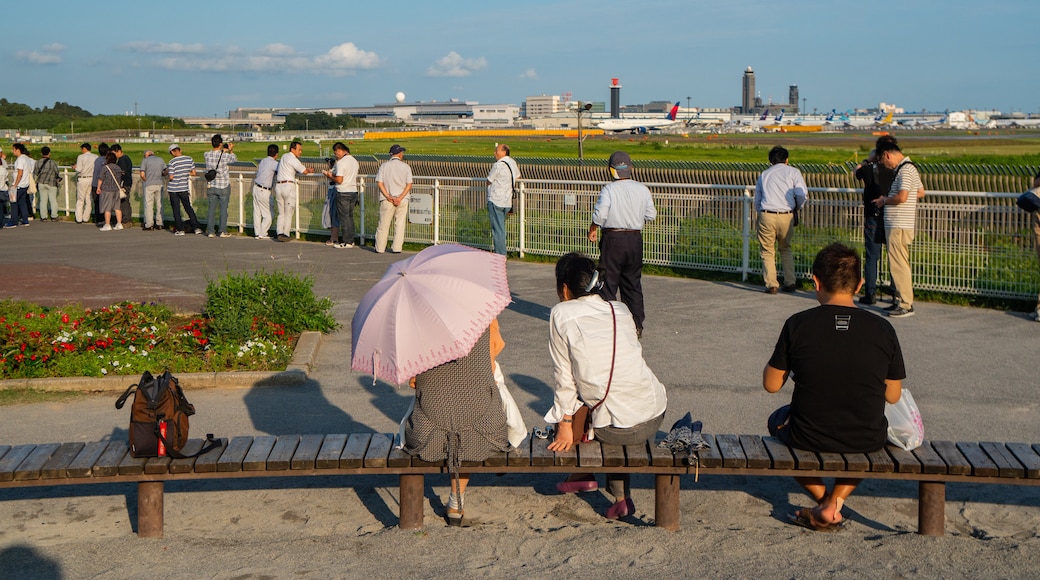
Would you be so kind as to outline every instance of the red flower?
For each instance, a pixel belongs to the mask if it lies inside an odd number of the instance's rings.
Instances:
[[[204,338],[198,340],[199,344],[205,346],[208,342],[208,340]]]
[[[32,314],[31,312],[27,312],[25,316],[26,319],[31,319],[33,315]]]
[[[69,314],[63,314],[61,318],[62,322],[66,324],[69,323],[70,319],[68,315]]]

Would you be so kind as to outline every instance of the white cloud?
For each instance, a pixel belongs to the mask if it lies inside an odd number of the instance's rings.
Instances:
[[[192,44],[170,43],[150,42],[140,41],[125,44],[123,47],[133,52],[153,54],[200,54],[206,51],[203,44]]]
[[[252,52],[233,46],[228,47],[206,46],[200,44],[184,45],[177,43],[134,42],[123,46],[128,49],[140,53],[158,55],[152,64],[164,69],[204,72],[231,72],[238,71],[292,73],[323,73],[337,76],[352,73],[359,69],[373,69],[383,64],[377,53],[362,50],[353,43],[349,42],[334,46],[325,54],[313,56],[297,52],[295,48],[287,44],[279,42],[268,44]]]
[[[60,64],[63,60],[61,54],[66,47],[59,43],[53,43],[42,46],[39,50],[25,51],[17,51],[15,55],[16,59],[25,61],[35,65],[49,65]]]
[[[359,49],[353,42],[347,42],[334,47],[325,54],[315,58],[316,65],[324,69],[332,69],[338,71],[343,71],[355,69],[370,69],[378,67],[381,61],[376,53]]]
[[[434,77],[462,77],[469,76],[474,72],[486,68],[487,62],[484,57],[473,59],[468,59],[464,58],[455,51],[451,51],[445,56],[437,60],[434,64],[430,66],[427,72],[427,76]]]
[[[533,68],[529,68],[519,75],[519,78],[524,79],[528,79],[533,80],[538,78],[537,71]]]

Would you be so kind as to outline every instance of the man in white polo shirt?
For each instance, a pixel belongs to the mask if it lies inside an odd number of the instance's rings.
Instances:
[[[395,143],[389,150],[390,159],[382,164],[378,170],[376,179],[381,197],[375,244],[375,253],[385,253],[391,222],[394,221],[394,238],[391,253],[402,253],[408,212],[409,195],[413,184],[413,176],[409,165],[403,162],[403,156],[406,149]]]
[[[77,158],[75,169],[77,177],[77,194],[75,216],[76,224],[90,221],[91,207],[91,185],[93,178],[95,160],[99,157],[92,152],[92,145],[88,142],[83,142],[81,146],[81,153]]]
[[[278,211],[276,228],[277,232],[277,241],[284,242],[291,241],[289,235],[295,210],[297,191],[296,178],[298,174],[309,174],[314,173],[313,169],[305,167],[298,159],[302,154],[302,144],[298,141],[293,141],[290,145],[289,152],[281,157],[276,174],[275,194]]]
[[[886,196],[879,197],[874,203],[879,207],[884,207],[884,222],[888,247],[889,266],[892,278],[898,293],[898,300],[889,309],[889,317],[901,318],[914,315],[914,296],[912,284],[912,271],[909,259],[909,247],[913,242],[915,234],[917,201],[925,195],[922,181],[915,165],[902,152],[895,138],[883,135],[876,143],[876,150],[879,164],[894,171],[895,176],[890,190]]]

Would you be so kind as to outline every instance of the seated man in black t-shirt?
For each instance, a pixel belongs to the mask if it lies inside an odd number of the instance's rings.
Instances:
[[[817,452],[866,453],[880,450],[887,442],[887,421],[884,414],[885,402],[896,403],[901,396],[901,381],[905,376],[902,354],[894,329],[887,320],[856,308],[853,298],[862,285],[860,260],[855,250],[835,242],[822,250],[815,257],[812,269],[818,307],[795,314],[786,321],[772,356],[763,371],[763,386],[770,394],[779,391],[791,374],[795,384],[791,404],[780,408],[769,417],[769,433],[790,446]],[[842,524],[841,507],[861,480],[857,478],[838,478],[829,493],[822,478],[795,478],[819,504],[814,508],[800,510],[790,517],[792,522],[815,530],[830,531]]]

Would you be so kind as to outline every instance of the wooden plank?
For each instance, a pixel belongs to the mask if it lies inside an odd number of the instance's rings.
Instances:
[[[887,473],[891,473],[895,471],[895,465],[892,459],[884,449],[879,450],[867,454],[867,458],[870,464],[870,472]]]
[[[845,469],[851,471],[865,472],[869,470],[870,463],[865,453],[848,453],[842,454],[846,466]]]
[[[253,440],[253,436],[237,436],[232,438],[224,452],[217,461],[217,472],[237,472],[242,471],[242,464],[247,453],[252,444]]]
[[[496,451],[487,457],[483,463],[484,466],[495,467],[505,467],[508,463],[508,457],[506,452],[502,451]]]
[[[576,446],[578,453],[578,465],[582,467],[604,467],[603,446],[600,441],[593,441],[582,443]]]
[[[1025,477],[1032,479],[1040,478],[1040,455],[1027,444],[1023,443],[1005,443],[1008,449],[1024,467],[1025,473]]]
[[[400,449],[393,447],[394,435],[390,434],[389,438],[391,442],[391,447],[388,452],[387,463],[387,467],[409,467],[412,463],[412,456],[406,452],[403,448]]]
[[[139,458],[135,458],[128,452],[123,458],[118,467],[118,475],[139,475],[144,473],[144,468],[150,458],[143,457]]]
[[[1010,451],[1008,451],[1002,443],[990,442],[981,442],[980,446],[987,455],[991,458],[998,468],[999,477],[1016,478],[1022,478],[1026,475],[1024,468]]]
[[[0,459],[2,459],[7,452],[11,449],[11,445],[0,445]]]
[[[90,477],[93,467],[109,444],[109,441],[88,442],[74,460],[70,464],[66,469],[66,476],[72,478]]]
[[[818,470],[821,466],[820,460],[816,453],[809,451],[792,447],[790,449],[796,464],[796,469],[801,470]]]
[[[554,464],[558,466],[565,466],[572,467],[577,465],[577,445],[573,445],[569,451],[557,452],[554,453]]]
[[[647,442],[637,444],[624,446],[624,449],[626,465],[630,467],[645,467],[650,465],[650,460],[647,448]]]
[[[925,440],[922,445],[912,452],[920,462],[922,467],[922,473],[929,474],[941,474],[946,473],[946,464],[939,455],[932,447],[929,441]]]
[[[659,447],[657,441],[649,440],[647,444],[648,444],[650,455],[651,465],[656,466],[672,466],[675,464],[673,455],[668,448]]]
[[[768,436],[761,439],[772,461],[771,465],[772,469],[791,470],[795,469],[795,461],[793,456],[789,447],[774,437]]]
[[[330,434],[325,436],[316,458],[314,466],[318,469],[333,469],[340,467],[340,458],[346,445],[348,438],[348,434]],[[360,464],[363,458],[364,449],[357,457],[357,462]]]
[[[167,473],[172,462],[172,458],[165,456],[161,457],[149,458],[144,467],[144,474],[162,474]]]
[[[531,435],[531,466],[550,466],[554,464],[555,457],[553,452],[548,450],[548,446],[552,440],[548,439],[541,439]]]
[[[314,469],[317,455],[325,436],[321,434],[309,434],[303,436],[292,458],[290,468],[295,470],[298,469]]]
[[[291,460],[299,443],[300,435],[287,435],[285,436],[279,436],[267,460],[266,470],[271,471],[282,471],[289,470]]]
[[[958,442],[956,445],[958,450],[963,454],[970,464],[972,469],[972,474],[981,477],[995,477],[999,474],[999,470],[996,464],[987,456],[978,443],[970,442]]]
[[[822,469],[832,471],[840,471],[846,469],[845,461],[842,455],[837,453],[823,452],[819,452],[818,454],[820,458]]]
[[[360,468],[365,466],[365,460],[368,449],[373,437],[373,433],[354,433],[349,435],[343,446],[343,449],[338,458],[338,466],[341,468]],[[386,453],[384,450],[383,456],[385,460]],[[321,460],[319,453],[319,463]]]
[[[41,470],[41,479],[67,478],[66,471],[68,467],[86,445],[82,442],[62,443],[49,460]]]
[[[122,460],[128,453],[128,441],[116,440],[118,441],[110,441],[108,446],[95,464],[92,469],[92,476],[99,477],[114,476],[118,474],[118,467]]]
[[[392,437],[385,434],[376,433],[371,435],[367,450],[364,459],[364,466],[374,468],[387,467],[388,463],[388,458],[392,445]]]
[[[435,461],[426,461],[422,459],[417,455],[413,455],[415,456],[410,456],[410,465],[414,467],[446,467],[447,463],[446,459]]]
[[[946,465],[946,473],[953,475],[971,475],[971,465],[957,447],[957,444],[952,441],[932,441],[932,447]]]
[[[607,468],[612,467],[621,467],[625,465],[625,458],[623,446],[613,445],[602,443],[602,456],[603,466]]]
[[[720,434],[715,437],[716,443],[722,458],[722,466],[728,468],[742,468],[747,466],[747,460],[737,435],[727,434]]]
[[[211,473],[216,472],[217,464],[229,442],[227,438],[217,438],[219,445],[207,452],[197,457],[195,460],[193,469],[195,473]]]
[[[531,466],[530,440],[526,440],[517,448],[509,451],[507,461],[509,466]]]
[[[757,469],[766,469],[770,467],[771,460],[760,435],[740,435],[738,439],[741,446],[747,459],[747,467]]]
[[[267,461],[278,439],[274,436],[255,436],[253,440],[252,444],[242,463],[242,471],[264,471],[267,467]]]
[[[921,473],[922,466],[916,457],[911,453],[888,443],[885,448],[893,460],[896,466],[896,472],[901,473]]]
[[[173,459],[169,465],[169,473],[174,474],[180,474],[193,472],[196,459],[195,455],[203,449],[206,441],[203,439],[194,438],[187,441],[180,452],[187,457]]]
[[[712,468],[722,467],[723,463],[722,456],[714,434],[702,433],[703,438],[708,444],[709,448],[696,451],[701,467]],[[674,465],[681,465],[677,461]]]
[[[41,471],[55,452],[61,445],[57,443],[50,443],[36,446],[28,456],[18,466],[14,471],[14,480],[35,480],[40,479]]]

